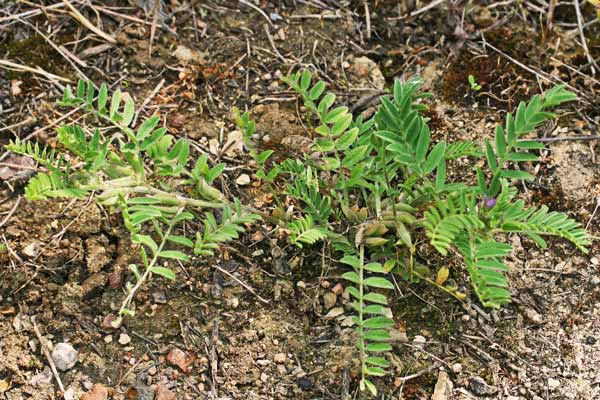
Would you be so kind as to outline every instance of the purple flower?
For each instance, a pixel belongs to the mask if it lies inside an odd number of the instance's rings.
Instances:
[[[483,200],[484,202],[485,207],[489,209],[490,208],[494,207],[497,201],[496,198],[492,197],[484,196]]]

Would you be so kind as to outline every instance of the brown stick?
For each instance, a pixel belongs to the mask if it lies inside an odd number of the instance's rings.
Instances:
[[[53,360],[46,345],[45,340],[42,336],[35,322],[35,317],[32,317],[33,328],[35,333],[37,337],[40,342],[41,348],[44,354],[47,359],[54,376],[56,380],[60,390],[63,395],[65,390]]]

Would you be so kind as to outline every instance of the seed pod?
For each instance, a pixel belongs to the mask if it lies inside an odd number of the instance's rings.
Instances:
[[[388,240],[382,237],[369,237],[364,240],[365,245],[369,247],[375,247],[382,246],[388,242]]]
[[[207,200],[219,200],[223,198],[223,196],[221,192],[215,188],[211,186],[201,177],[196,186],[197,191],[201,196]]]

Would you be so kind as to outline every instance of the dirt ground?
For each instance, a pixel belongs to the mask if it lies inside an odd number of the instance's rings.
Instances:
[[[252,111],[263,147],[275,149],[278,156],[301,153],[305,135],[296,98],[278,78],[300,68],[311,68],[354,113],[369,112],[380,93],[396,79],[419,74],[433,94],[428,113],[435,141],[491,138],[494,125],[521,101],[552,86],[548,81],[566,83],[581,99],[559,111],[559,123],[536,134],[551,140],[534,170],[536,180],[522,187],[522,195],[581,221],[596,238],[587,256],[561,240],[552,240],[549,250],[540,250],[529,240],[511,237],[516,250],[509,261],[514,302],[498,311],[482,310],[473,296],[462,303],[429,286],[398,281],[400,290],[394,296],[394,313],[398,321],[391,373],[377,382],[382,399],[427,399],[446,390],[449,396],[434,399],[600,399],[600,255],[597,238],[600,232],[600,166],[597,142],[584,137],[600,133],[600,74],[589,62],[581,41],[573,2],[522,1],[518,2],[446,2],[428,9],[427,2],[391,0],[165,1],[140,1],[70,2],[95,26],[116,40],[111,43],[77,21],[61,1],[0,3],[0,58],[18,65],[0,64],[0,145],[16,137],[56,145],[54,126],[73,120],[55,103],[60,93],[54,75],[74,81],[81,75],[122,88],[144,106],[143,114],[161,113],[173,134],[190,138],[202,150],[224,141],[234,129],[230,111],[233,106]],[[346,295],[330,295],[342,271],[324,247],[302,251],[250,234],[227,246],[228,258],[198,259],[178,272],[179,278],[173,285],[157,279],[137,298],[138,314],[117,330],[107,327],[103,318],[120,303],[125,272],[135,253],[119,215],[98,207],[93,200],[29,202],[22,198],[23,186],[33,169],[10,173],[11,155],[0,152],[0,250],[0,399],[56,399],[61,395],[35,330],[51,344],[70,343],[78,352],[76,366],[59,374],[70,398],[104,399],[104,388],[112,399],[362,399],[357,389],[357,369]],[[244,154],[229,157],[222,190],[258,207],[267,207],[271,200],[263,187],[235,185],[240,173],[253,174]],[[580,2],[589,56],[600,62],[600,27],[591,3]],[[469,291],[465,271],[455,267],[452,277]],[[476,92],[469,86],[470,74],[482,88]],[[448,173],[461,174],[460,165]]]

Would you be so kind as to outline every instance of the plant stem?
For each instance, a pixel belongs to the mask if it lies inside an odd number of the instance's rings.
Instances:
[[[177,216],[182,213],[185,208],[181,207],[174,216],[169,223],[167,230],[163,236],[161,242],[152,259],[149,264],[145,266],[145,271],[137,281],[135,286],[130,290],[127,296],[124,300],[122,304],[118,314],[119,316],[123,315],[124,311],[128,307],[136,293],[149,277],[152,270],[158,259],[160,253],[164,247],[167,242],[173,228],[175,224],[175,220]]]
[[[359,319],[358,332],[361,356],[361,380],[364,381],[365,380],[366,356],[365,343],[364,338],[363,315],[364,299],[363,301],[364,285],[364,245],[361,243],[359,253],[359,294],[358,317]]]

